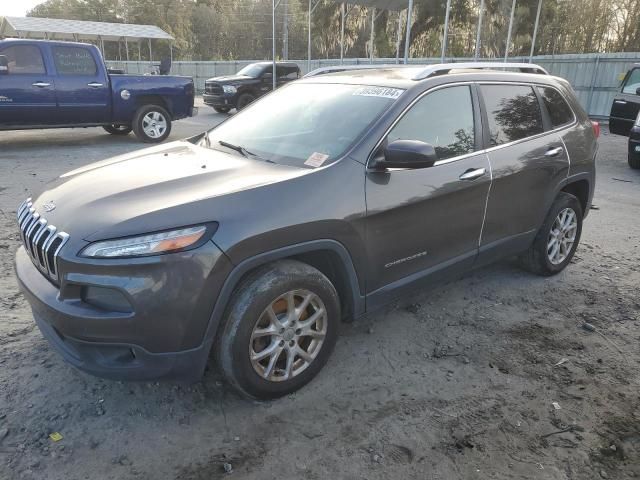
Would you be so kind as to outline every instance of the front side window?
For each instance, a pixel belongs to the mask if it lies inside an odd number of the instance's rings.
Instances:
[[[233,149],[224,146],[220,142],[243,148],[248,156],[277,163],[305,168],[315,168],[329,164],[342,156],[404,91],[402,89],[340,84],[319,84],[294,82],[266,96],[242,110],[208,133],[208,145],[217,150],[228,152]]]
[[[487,113],[490,141],[491,147],[514,141],[538,134],[544,131],[540,106],[532,86],[499,84],[501,85],[480,85]]]
[[[84,75],[91,76],[97,74],[97,66],[94,59],[89,50],[84,48],[63,46],[56,46],[52,48],[55,66],[59,75]]]
[[[538,89],[540,93],[551,120],[553,128],[572,122],[574,118],[573,112],[561,94],[556,89],[549,87],[539,87]]]
[[[7,57],[9,70],[9,74],[45,74],[46,72],[42,56],[39,48],[32,45],[15,45],[3,49],[0,54]]]
[[[623,93],[632,94],[636,94],[638,89],[640,88],[640,68],[636,68],[632,70],[625,83],[622,91]]]
[[[400,120],[391,131],[387,138],[388,142],[399,140],[418,140],[433,145],[439,160],[446,159],[470,153],[475,150],[475,143],[473,105],[469,86],[457,86],[437,90],[428,94],[417,102]]]

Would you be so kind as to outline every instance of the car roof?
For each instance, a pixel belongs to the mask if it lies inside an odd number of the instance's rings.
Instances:
[[[308,76],[298,81],[306,83],[333,83],[363,85],[408,89],[427,84],[441,84],[466,81],[511,82],[540,83],[554,85],[563,80],[548,74],[536,73],[529,72],[525,73],[486,69],[462,68],[452,68],[454,64],[449,65],[397,65],[383,66],[379,68],[369,66],[362,68],[320,74],[316,76]],[[437,67],[450,67],[441,73],[437,71]]]
[[[37,39],[13,38],[6,38],[1,40],[0,39],[0,43],[29,43],[27,44],[38,43],[56,45],[78,46],[91,47],[96,47],[89,43],[70,41],[55,40]]]
[[[298,68],[300,67],[295,63],[293,62],[287,62],[277,61],[276,64],[278,66],[288,66]],[[274,63],[270,61],[263,61],[261,62],[257,62],[252,64],[253,65],[266,66],[272,65]]]

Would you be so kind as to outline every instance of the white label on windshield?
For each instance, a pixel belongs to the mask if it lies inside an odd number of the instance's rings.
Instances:
[[[314,152],[314,153],[310,155],[306,161],[305,160],[304,164],[316,168],[321,166],[329,157],[329,155],[324,154],[316,152]]]
[[[397,99],[405,90],[393,88],[369,86],[367,87],[361,87],[354,91],[353,95],[360,96],[367,96]]]

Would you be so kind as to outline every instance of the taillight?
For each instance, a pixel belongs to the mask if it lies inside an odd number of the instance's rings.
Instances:
[[[596,121],[591,121],[594,133],[597,139],[600,135],[600,124]]]

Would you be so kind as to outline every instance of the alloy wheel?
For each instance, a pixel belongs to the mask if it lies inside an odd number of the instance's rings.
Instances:
[[[558,213],[550,231],[547,242],[547,255],[550,262],[555,265],[561,264],[569,255],[576,239],[578,224],[577,216],[575,212],[572,208],[565,208]]]
[[[326,336],[328,322],[326,308],[319,296],[307,290],[291,290],[272,301],[259,317],[251,333],[249,351],[251,363],[256,373],[265,380],[274,382],[290,380],[306,370],[316,358],[321,350]]]
[[[142,122],[143,131],[148,137],[153,138],[160,138],[164,134],[167,129],[167,121],[163,114],[159,112],[155,111],[151,111],[144,116]]]

